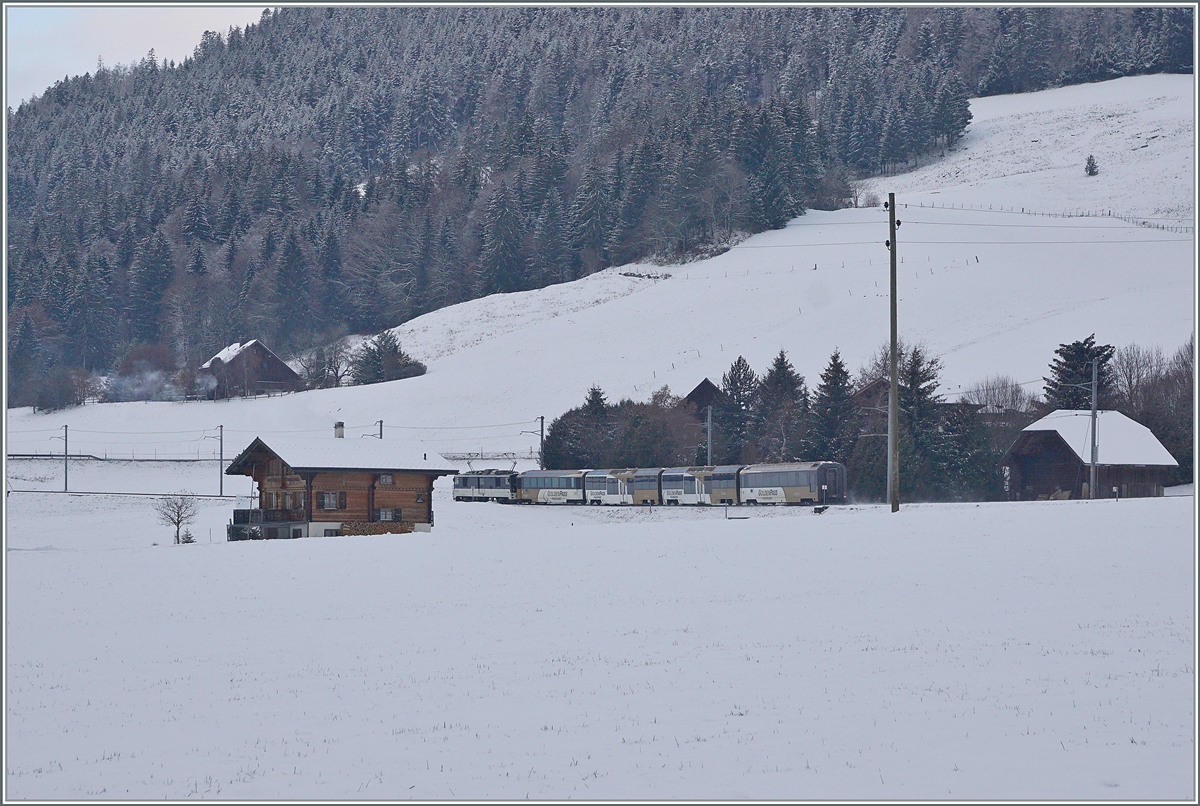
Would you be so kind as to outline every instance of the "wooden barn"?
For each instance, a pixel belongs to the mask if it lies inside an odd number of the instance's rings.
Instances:
[[[1004,464],[1009,468],[1009,496],[1017,500],[1085,499],[1090,497],[1091,411],[1056,410],[1023,429],[1005,455]],[[1167,473],[1179,464],[1147,428],[1116,411],[1100,411],[1097,415],[1097,498],[1162,496]]]
[[[257,489],[258,508],[236,509],[227,530],[229,540],[399,533],[430,530],[433,524],[432,489],[435,478],[457,473],[456,469],[441,468],[424,453],[405,451],[378,439],[324,439],[288,440],[271,438],[271,445],[257,437],[228,467],[225,474],[251,476]]]
[[[198,376],[208,399],[221,399],[230,397],[298,391],[305,388],[304,381],[285,363],[260,341],[255,339],[244,343],[232,343],[199,367]]]

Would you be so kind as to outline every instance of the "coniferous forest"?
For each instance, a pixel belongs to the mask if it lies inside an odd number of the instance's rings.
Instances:
[[[180,65],[147,57],[59,82],[7,114],[8,405],[60,405],[81,395],[89,375],[114,373],[149,355],[163,371],[193,369],[229,342],[260,338],[285,357],[352,332],[374,332],[446,305],[486,294],[542,287],[636,259],[679,260],[719,249],[741,235],[778,227],[805,210],[851,205],[853,178],[911,167],[952,147],[969,124],[968,98],[1142,73],[1191,71],[1192,13],[1189,8],[323,8],[266,10],[258,24],[207,35]]]

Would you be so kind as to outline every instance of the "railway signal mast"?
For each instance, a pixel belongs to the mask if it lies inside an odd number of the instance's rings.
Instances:
[[[890,375],[888,417],[887,472],[887,496],[893,513],[899,511],[899,464],[898,441],[898,377],[897,332],[897,253],[896,232],[901,223],[896,218],[895,193],[889,193],[885,207],[889,212],[889,239],[886,243],[890,253]]]

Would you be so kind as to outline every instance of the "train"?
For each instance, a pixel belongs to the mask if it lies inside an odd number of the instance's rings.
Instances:
[[[845,466],[839,462],[818,461],[792,463],[651,468],[507,471],[494,469],[471,471],[453,476],[453,497],[455,501],[495,501],[503,503],[524,503],[598,505],[730,505],[793,504],[822,505],[847,503]]]

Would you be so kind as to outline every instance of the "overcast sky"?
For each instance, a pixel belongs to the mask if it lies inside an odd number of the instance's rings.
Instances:
[[[39,95],[61,78],[94,71],[99,57],[109,66],[138,62],[153,47],[159,61],[173,60],[178,63],[191,54],[206,29],[225,34],[231,25],[244,26],[258,21],[265,6],[261,3],[240,5],[148,6],[117,6],[93,5],[70,7],[60,5],[22,6],[5,5],[5,105],[15,107],[35,94]]]

